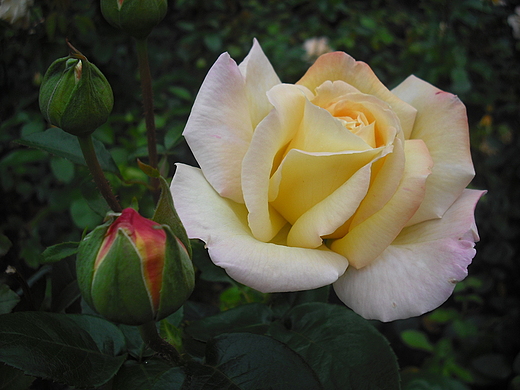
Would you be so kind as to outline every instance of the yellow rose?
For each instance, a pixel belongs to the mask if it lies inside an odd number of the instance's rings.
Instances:
[[[450,296],[456,283],[467,276],[467,268],[475,254],[474,244],[478,239],[474,218],[474,208],[483,191],[464,189],[475,176],[470,154],[466,109],[458,98],[412,75],[391,92],[380,82],[368,65],[340,52],[322,54],[297,84],[282,84],[256,40],[250,52],[239,66],[226,53],[222,54],[210,70],[197,96],[184,135],[201,169],[179,164],[171,187],[178,211],[190,237],[204,240],[213,261],[237,281],[264,292],[296,291],[316,288],[333,283],[336,293],[343,302],[365,318],[387,321],[419,315],[440,305]]]

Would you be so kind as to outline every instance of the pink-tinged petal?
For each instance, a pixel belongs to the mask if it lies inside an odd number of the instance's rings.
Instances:
[[[413,224],[430,219],[441,217],[448,208],[460,195],[464,189],[471,181],[475,174],[471,158],[468,125],[465,105],[454,95],[444,92],[424,81],[414,76],[410,76],[391,92],[416,108],[418,112],[413,131],[410,137],[412,139],[422,139],[426,144],[434,163],[432,173],[427,181],[427,191],[422,205],[408,224]]]
[[[242,160],[249,146],[253,132],[244,77],[235,62],[228,54],[224,53],[217,60],[208,73],[199,91],[183,134],[193,153],[203,171],[206,178],[220,195],[238,202],[243,202],[240,176]]]
[[[420,242],[433,241],[445,238],[456,237],[477,242],[479,239],[474,219],[474,210],[478,201],[487,191],[465,189],[461,195],[441,218],[427,221],[404,228],[394,242],[393,245],[403,245]]]
[[[297,87],[286,85],[277,85],[268,94],[270,101],[274,108],[268,116],[257,127],[251,141],[251,145],[244,158],[242,168],[242,185],[245,203],[249,212],[248,218],[250,227],[255,237],[261,241],[268,242],[276,235],[286,222],[276,211],[269,206],[268,201],[269,180],[273,169],[280,163],[280,156],[298,129],[303,115],[306,99],[305,91]]]
[[[265,118],[272,108],[272,106],[267,97],[266,92],[276,85],[281,83],[271,64],[265,55],[256,39],[254,39],[252,48],[244,60],[239,66],[245,80],[246,93],[248,100],[252,126],[255,127]]]
[[[444,239],[439,241],[388,247],[377,259],[367,266],[361,269],[350,267],[344,275],[334,284],[334,288],[339,298],[348,306],[365,318],[386,321],[391,321],[420,315],[441,305],[451,294],[457,282],[464,279],[467,274],[467,268],[475,254],[472,242]]]
[[[466,190],[462,195],[447,211],[442,219],[429,221],[404,229],[397,239],[377,259],[367,266],[358,270],[352,267],[334,284],[335,291],[343,302],[365,318],[389,321],[417,316],[434,309],[443,303],[452,293],[456,283],[467,276],[467,268],[475,254],[474,244],[478,239],[474,218],[474,208],[483,191]]]
[[[334,232],[348,220],[354,213],[367,192],[370,184],[371,164],[368,164],[360,169],[348,180],[330,195],[303,214],[294,224],[290,230],[287,239],[287,244],[290,246],[308,248],[316,248],[322,245],[323,242],[322,237],[330,234]]]
[[[403,176],[394,195],[383,208],[349,231],[345,237],[336,240],[331,244],[331,249],[345,256],[349,261],[350,265],[358,269],[365,267],[377,258],[393,241],[408,221],[414,214],[420,205],[424,197],[426,180],[431,171],[432,162],[425,144],[420,140],[407,140],[405,144],[405,154],[406,158]]]
[[[342,80],[356,88],[362,93],[374,96],[388,103],[398,116],[405,135],[409,135],[413,127],[416,112],[415,108],[404,102],[387,89],[380,81],[371,69],[367,64],[359,61],[355,61],[352,57],[342,52],[335,52],[325,54],[319,57],[302,78],[297,83],[305,86],[313,91],[325,82],[330,81]]]
[[[253,237],[247,223],[247,211],[245,206],[220,197],[209,184],[200,170],[183,164],[178,164],[171,188],[177,210],[190,238],[199,238],[205,242],[212,260],[217,265],[224,268],[231,277],[239,282],[263,292],[272,292],[293,291],[318,288],[336,281],[339,276],[343,274],[348,264],[345,258],[323,247],[316,249],[293,248],[287,246],[259,241]]]

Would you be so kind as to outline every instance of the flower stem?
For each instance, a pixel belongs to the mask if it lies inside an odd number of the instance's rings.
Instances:
[[[175,365],[179,365],[182,363],[181,358],[179,353],[174,346],[170,344],[162,338],[159,334],[157,330],[156,323],[153,321],[139,326],[140,332],[145,344],[158,353],[162,355],[169,361]]]
[[[122,209],[111,188],[108,181],[105,176],[97,158],[94,147],[91,135],[85,136],[78,136],[79,143],[83,153],[86,163],[101,194],[105,199],[112,210],[116,212],[121,212]]]
[[[145,121],[147,132],[148,151],[149,161],[149,165],[154,168],[158,168],[158,158],[156,142],[156,132],[154,114],[154,108],[152,84],[148,55],[147,38],[140,39],[136,39],[136,45],[139,69],[141,84]],[[159,180],[155,178],[151,178],[151,182],[153,190],[153,195],[156,202],[159,198]]]

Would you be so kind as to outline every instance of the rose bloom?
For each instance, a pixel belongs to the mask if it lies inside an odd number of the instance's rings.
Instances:
[[[419,315],[437,307],[450,296],[456,283],[467,276],[467,268],[475,254],[474,244],[478,239],[474,218],[474,208],[483,191],[465,189],[475,175],[471,159],[466,108],[456,96],[442,91],[412,75],[390,92],[367,65],[339,51],[322,55],[296,84],[282,84],[256,40],[248,55],[238,67],[226,52],[217,59],[202,85],[183,133],[201,169],[179,163],[171,187],[178,212],[190,237],[204,240],[212,260],[237,281],[263,292],[283,292],[318,288],[332,283],[339,299],[365,318],[387,321]]]

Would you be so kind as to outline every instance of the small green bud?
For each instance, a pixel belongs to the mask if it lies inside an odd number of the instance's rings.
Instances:
[[[167,0],[101,0],[101,10],[104,17],[110,24],[117,28],[122,30],[131,36],[138,39],[146,38],[155,26],[160,23],[166,14],[167,10]]]
[[[80,244],[77,259],[77,277],[80,290],[85,301],[100,314],[112,321],[129,325],[141,325],[148,322],[161,320],[179,309],[192,293],[194,286],[194,269],[186,248],[178,238],[174,236],[169,227],[140,216],[134,209],[126,208],[114,222],[102,225],[93,230]]]
[[[40,110],[47,121],[69,133],[78,136],[85,136],[90,134],[106,121],[112,110],[114,101],[112,90],[107,80],[97,67],[80,54],[74,54],[70,56],[59,59],[52,63],[45,75],[42,82],[39,95]]]

